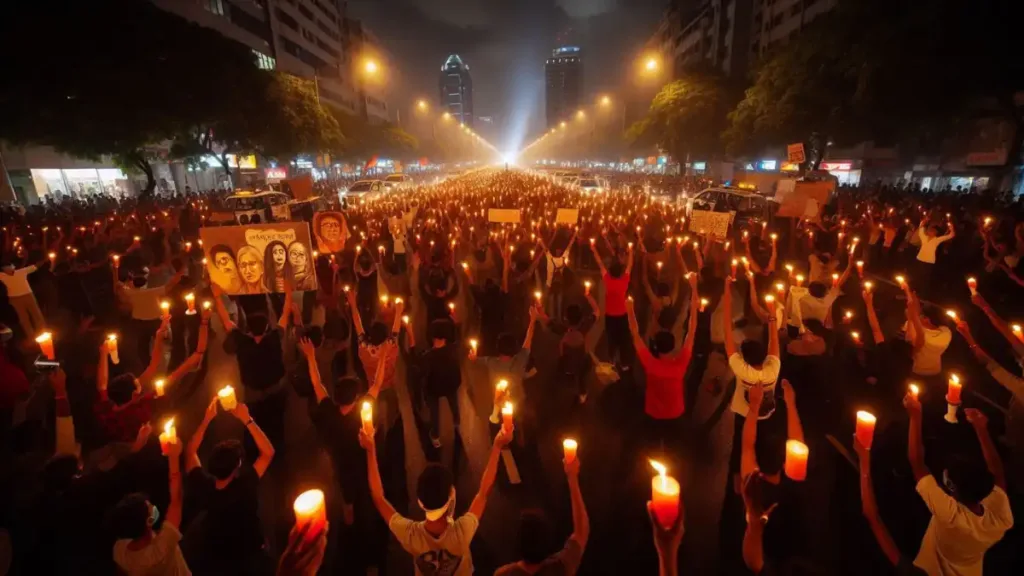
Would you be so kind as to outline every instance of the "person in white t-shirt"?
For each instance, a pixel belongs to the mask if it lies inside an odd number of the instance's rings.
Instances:
[[[929,292],[937,256],[937,250],[941,244],[955,237],[955,229],[951,220],[947,222],[948,230],[947,234],[939,236],[937,226],[929,225],[926,217],[920,224],[916,234],[921,243],[916,259],[916,268],[913,275],[916,284],[925,291],[926,297]]]
[[[401,546],[414,557],[415,576],[472,576],[474,569],[469,547],[487,503],[487,499],[496,479],[500,452],[513,438],[512,430],[502,428],[496,436],[481,478],[479,490],[464,516],[454,519],[456,492],[451,471],[439,464],[430,464],[420,475],[417,485],[418,503],[425,513],[426,521],[416,522],[399,514],[385,498],[377,458],[373,435],[360,430],[359,441],[367,452],[367,464],[370,492],[374,504]]]
[[[735,343],[731,323],[727,315],[722,318],[725,323],[724,344],[730,367],[736,377],[737,383],[732,404],[732,410],[742,417],[747,417],[749,408],[749,389],[758,383],[764,389],[764,398],[760,405],[758,419],[766,419],[775,412],[775,390],[781,366],[777,318],[773,307],[769,312],[767,320],[769,342],[766,350],[762,343],[754,340],[743,340],[738,349]],[[727,310],[731,309],[731,277],[726,277],[722,305]]]
[[[28,281],[28,276],[37,270],[36,264],[17,269],[13,261],[5,261],[0,268],[0,283],[5,284],[10,303],[16,312],[21,326],[27,336],[33,336],[45,330],[45,324],[43,316]]]
[[[907,290],[908,300],[907,313],[907,328],[906,337],[913,347],[913,363],[912,372],[919,376],[934,376],[940,374],[942,370],[942,355],[949,346],[952,339],[952,332],[948,327],[940,325],[942,315],[932,308],[925,312],[921,310],[920,301],[916,295]]]
[[[112,515],[114,527],[118,537],[113,548],[113,558],[121,573],[131,576],[192,576],[178,544],[182,537],[179,531],[182,512],[182,486],[180,468],[182,449],[181,441],[168,445],[168,450],[170,501],[164,523],[159,530],[153,529],[160,516],[159,509],[147,500],[144,494],[137,493],[126,496],[119,502]]]
[[[917,491],[932,515],[914,564],[930,575],[959,576],[982,576],[984,555],[1013,525],[1013,518],[1006,492],[1006,481],[1001,460],[987,429],[987,418],[977,409],[966,409],[965,415],[974,428],[988,469],[983,471],[962,457],[951,458],[943,472],[941,486],[925,465],[921,426],[922,417],[920,404],[916,398],[908,394],[903,401],[910,417],[908,448],[908,455],[917,486]]]

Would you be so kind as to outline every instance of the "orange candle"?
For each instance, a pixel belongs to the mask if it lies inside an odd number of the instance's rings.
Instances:
[[[1011,328],[1014,335],[1022,342],[1024,342],[1024,330],[1020,324],[1013,324]]]
[[[807,464],[809,453],[809,449],[804,443],[797,440],[787,440],[786,445],[786,454],[784,464],[784,469],[786,476],[795,481],[802,481],[806,479],[807,468]]]
[[[120,256],[116,254],[115,253],[112,257],[114,268],[119,268],[120,258]]]
[[[657,461],[651,460],[650,464],[659,474],[652,479],[652,506],[655,517],[662,526],[666,528],[673,526],[679,514],[680,487],[678,481],[667,475],[667,468]]]
[[[769,313],[773,313],[775,306],[775,297],[771,294],[767,294],[764,299],[765,299],[767,309]]]
[[[738,260],[734,258],[734,259],[731,260],[731,274],[734,279],[736,276],[737,268],[738,264]]]
[[[572,439],[563,439],[563,447],[564,459],[566,463],[572,462],[576,459],[578,444],[576,440]]]
[[[858,271],[858,275],[863,275],[864,263],[864,261],[860,260],[856,262],[857,269]]]
[[[218,391],[218,399],[222,408],[226,411],[231,411],[237,407],[237,398],[234,390],[232,386],[228,385]]]
[[[856,425],[855,434],[860,444],[869,449],[871,448],[876,421],[876,417],[872,414],[866,411],[858,411],[856,414]]]
[[[52,332],[44,332],[35,338],[36,343],[38,344],[41,352],[47,359],[51,361],[55,360],[55,354],[52,335]]]
[[[946,399],[948,404],[959,405],[961,402],[962,385],[959,378],[956,374],[951,374],[948,383],[948,389]]]
[[[513,406],[511,402],[506,401],[501,410],[503,429],[507,432],[511,432],[514,426],[513,417]]]
[[[319,536],[326,524],[325,494],[319,489],[311,489],[299,495],[294,502],[293,508],[296,518],[296,525],[301,528],[308,526],[305,538],[312,540]]]
[[[113,333],[107,335],[108,349],[111,361],[115,364],[119,364],[118,345],[118,341],[117,334]]]
[[[194,294],[190,292],[185,295],[184,298],[187,304],[188,308],[186,314],[190,315],[194,315],[196,313],[195,306],[195,298]]]
[[[802,286],[802,282],[803,283],[805,279],[804,275],[800,274],[797,274],[795,278],[796,278],[796,283],[798,287]]]
[[[478,345],[478,341],[475,339],[469,339],[469,344],[473,353],[476,354]]]
[[[591,281],[587,280],[584,283],[585,291],[585,295],[589,295],[592,284]]]
[[[873,286],[873,283],[870,281],[864,281],[863,285],[865,292],[866,292],[870,293]]]
[[[363,432],[369,435],[373,435],[373,411],[372,404],[368,401],[364,401],[361,406],[360,414],[362,423]]]
[[[166,300],[162,300],[160,304],[161,312],[161,319],[167,319],[170,315],[169,311],[170,307],[170,302]]]
[[[967,280],[967,284],[972,295],[977,295],[976,287],[977,289],[977,280],[973,277],[968,277]]]
[[[839,279],[840,277],[838,273],[833,273],[832,276],[832,285],[833,287],[837,287],[839,283]]]
[[[159,441],[162,453],[167,456],[169,447],[172,444],[176,444],[178,440],[177,439],[176,430],[174,426],[174,419],[170,418],[164,425],[164,432],[159,435]]]
[[[161,397],[164,395],[165,385],[166,383],[164,379],[158,379],[154,381],[154,386],[157,397]]]

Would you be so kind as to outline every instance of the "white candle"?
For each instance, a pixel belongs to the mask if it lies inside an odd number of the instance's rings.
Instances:
[[[218,391],[218,399],[222,408],[226,411],[231,411],[237,407],[237,398],[234,390],[232,386],[228,385]]]

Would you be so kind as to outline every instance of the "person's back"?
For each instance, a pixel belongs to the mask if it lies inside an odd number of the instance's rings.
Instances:
[[[416,576],[468,576],[473,574],[473,565],[470,550],[470,543],[479,525],[479,520],[472,514],[468,513],[455,520],[449,521],[447,528],[439,535],[435,536],[428,531],[426,521],[415,522],[397,514],[391,519],[389,526],[400,545],[413,556]]]

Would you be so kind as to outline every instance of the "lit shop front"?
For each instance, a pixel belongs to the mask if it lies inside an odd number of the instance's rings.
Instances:
[[[102,193],[113,195],[129,194],[134,190],[130,180],[119,168],[70,168],[68,169],[30,169],[31,179],[37,195],[40,199],[60,193],[62,195],[87,196]]]
[[[853,160],[846,160],[830,161],[822,161],[818,169],[828,172],[837,178],[838,184],[843,185],[858,186],[860,183],[862,171]]]

